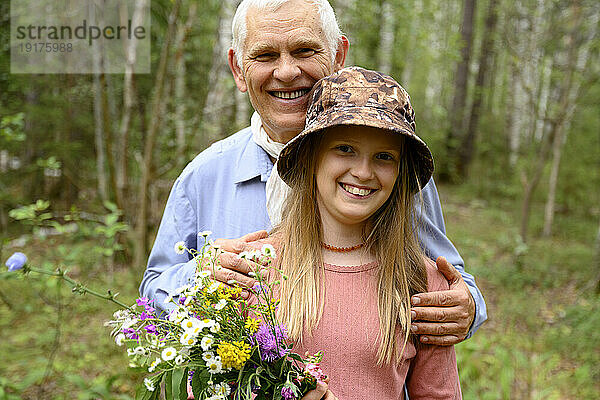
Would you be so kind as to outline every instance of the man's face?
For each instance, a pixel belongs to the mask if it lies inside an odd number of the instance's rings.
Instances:
[[[342,67],[347,49],[347,42],[344,50],[338,52],[335,63],[331,61],[330,51],[325,38],[316,9],[302,0],[293,0],[285,4],[275,11],[249,9],[247,16],[247,32],[241,69],[236,65],[231,67],[238,87],[243,92],[248,91],[252,105],[261,117],[263,125],[270,137],[276,141],[286,143],[304,128],[308,99],[308,93],[316,81]],[[230,50],[230,64],[235,61]]]

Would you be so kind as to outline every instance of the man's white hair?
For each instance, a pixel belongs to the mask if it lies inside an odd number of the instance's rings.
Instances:
[[[238,7],[234,16],[232,26],[232,47],[235,53],[238,66],[242,68],[244,46],[247,33],[247,23],[246,18],[248,10],[252,8],[263,10],[275,11],[284,4],[292,0],[243,0]],[[342,35],[333,9],[327,0],[303,0],[306,2],[315,6],[320,19],[322,31],[323,30],[332,62],[334,62],[337,51]]]

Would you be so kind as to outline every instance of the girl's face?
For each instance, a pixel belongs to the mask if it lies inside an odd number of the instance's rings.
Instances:
[[[317,200],[323,224],[334,224],[351,225],[364,224],[386,201],[392,192],[398,174],[403,139],[400,135],[374,128],[353,126],[337,126],[326,130],[318,151],[316,172]]]

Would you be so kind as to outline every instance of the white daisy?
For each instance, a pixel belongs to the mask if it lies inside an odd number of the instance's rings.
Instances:
[[[190,285],[188,284],[180,287],[175,290],[175,294],[178,295],[185,291],[186,290],[190,288]]]
[[[148,391],[154,391],[154,385],[150,378],[145,378],[144,380],[144,384]]]
[[[230,387],[227,383],[223,382],[214,386],[214,391],[216,395],[225,397],[229,395],[231,391]]]
[[[181,322],[181,326],[184,330],[188,330],[196,327],[200,327],[200,321],[196,318],[190,318],[186,319]]]
[[[125,335],[123,333],[120,333],[115,337],[115,341],[118,346],[122,346],[124,342],[125,338]]]
[[[212,233],[210,230],[204,230],[206,231],[202,231],[198,233],[198,236],[201,237],[207,237],[213,234]]]
[[[197,273],[198,278],[208,278],[211,274],[211,272],[207,270],[202,270]]]
[[[213,333],[218,333],[220,330],[220,324],[217,322],[216,322],[210,327],[210,331]]]
[[[180,365],[184,363],[185,359],[184,359],[183,355],[179,354],[175,359],[175,363],[176,365]]]
[[[186,332],[183,333],[180,338],[180,343],[184,345],[185,346],[193,346],[196,342],[196,336],[186,331]]]
[[[227,304],[227,300],[225,299],[221,299],[215,306],[214,308],[217,310],[222,310]]]
[[[180,241],[176,243],[175,242],[174,249],[175,253],[180,254],[180,255],[185,253],[186,249],[185,243],[184,241]]]
[[[201,332],[202,328],[199,326],[195,326],[195,327],[188,329],[185,330],[185,331],[190,333],[194,336],[198,336]]]
[[[186,317],[186,313],[181,312],[181,310],[175,310],[170,313],[168,318],[170,322],[176,323],[180,323]]]
[[[275,248],[271,245],[270,244],[266,244],[262,246],[261,251],[262,254],[268,257],[275,258],[276,256]]]
[[[216,291],[222,284],[219,282],[213,282],[207,289],[208,294],[209,293],[212,293]]]
[[[134,349],[134,354],[139,355],[144,355],[146,351],[147,350],[143,347],[139,346]]]
[[[203,337],[201,341],[201,346],[204,351],[209,351],[211,347],[214,343],[214,339],[213,336],[209,335],[207,335]]]
[[[214,359],[215,357],[213,352],[211,351],[205,351],[204,353],[203,351],[202,357],[205,362],[208,362]]]
[[[216,359],[212,359],[211,361],[207,362],[206,366],[207,366],[209,373],[214,374],[223,372],[222,371],[222,362]]]
[[[175,348],[173,347],[168,347],[164,349],[161,354],[162,359],[166,361],[169,361],[175,358],[177,354],[177,352]]]

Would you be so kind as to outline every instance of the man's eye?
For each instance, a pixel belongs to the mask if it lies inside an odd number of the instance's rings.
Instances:
[[[275,53],[263,53],[252,57],[253,60],[260,61],[268,61],[276,57]]]
[[[314,55],[315,53],[316,55],[316,50],[309,48],[300,48],[296,53],[301,57],[309,57]]]

